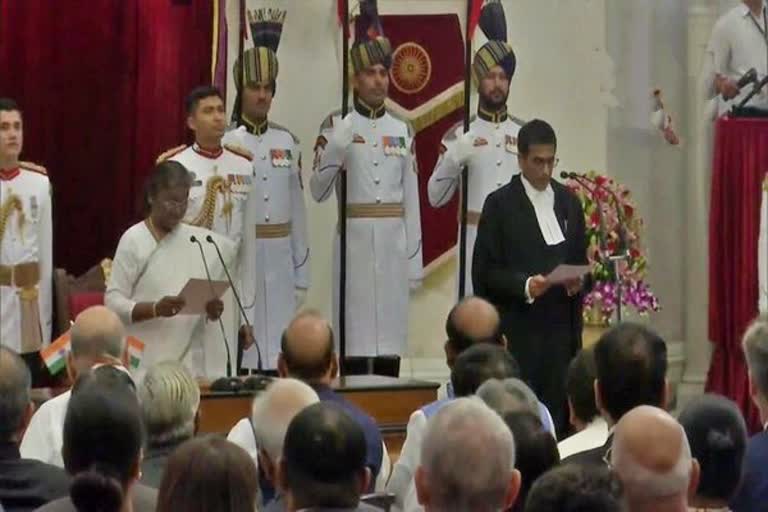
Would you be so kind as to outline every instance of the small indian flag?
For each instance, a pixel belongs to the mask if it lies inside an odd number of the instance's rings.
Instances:
[[[66,358],[70,348],[70,333],[68,331],[39,352],[51,375],[55,375],[61,371],[66,365]]]
[[[145,347],[145,343],[132,336],[129,336],[126,341],[127,347],[127,356],[129,367],[133,370],[137,369],[140,365]]]

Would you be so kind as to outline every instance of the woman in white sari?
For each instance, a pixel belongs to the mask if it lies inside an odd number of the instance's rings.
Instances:
[[[139,379],[149,366],[164,360],[182,361],[196,376],[219,376],[225,373],[226,353],[217,322],[223,311],[223,303],[215,298],[206,304],[206,315],[179,314],[185,306],[185,300],[177,295],[190,278],[206,278],[206,272],[197,244],[191,242],[192,235],[202,242],[209,235],[215,236],[211,231],[181,223],[186,210],[192,176],[183,165],[174,161],[166,161],[157,165],[148,180],[145,197],[148,214],[146,219],[132,226],[122,235],[117,248],[105,297],[106,305],[118,314],[126,326],[127,333],[145,342],[145,351],[138,372]],[[220,279],[224,272],[210,243],[202,243],[212,279]],[[232,244],[220,237],[216,238],[226,258],[231,257]]]

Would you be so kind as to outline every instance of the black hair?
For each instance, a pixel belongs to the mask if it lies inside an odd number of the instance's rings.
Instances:
[[[471,346],[477,343],[487,343],[499,345],[503,345],[502,338],[503,334],[501,328],[501,321],[497,324],[495,332],[488,337],[480,338],[473,337],[462,331],[456,324],[455,318],[457,309],[465,302],[461,301],[453,306],[446,319],[445,328],[448,342],[457,354],[462,352]]]
[[[524,512],[620,512],[624,510],[622,485],[617,476],[605,467],[597,465],[566,464],[554,468],[543,475],[534,483],[527,497]]]
[[[513,511],[522,511],[527,495],[536,479],[547,471],[559,464],[560,458],[556,440],[551,433],[545,430],[539,416],[527,410],[522,410],[505,413],[503,419],[512,432],[515,444],[515,467],[520,473],[522,478],[520,490]]]
[[[473,395],[484,382],[492,378],[503,380],[509,378],[520,378],[521,372],[517,362],[507,349],[500,346],[487,343],[478,343],[465,350],[457,357],[451,372],[451,381],[456,397],[460,397]]]
[[[610,415],[615,423],[627,412],[640,405],[649,405],[663,408],[666,384],[667,360],[667,350],[665,342],[656,332],[641,324],[627,322],[618,325],[605,333],[598,341],[594,349],[594,353],[599,390],[603,406]]]
[[[336,403],[322,401],[305,408],[290,421],[285,438],[283,452],[286,485],[297,508],[311,507],[352,508],[358,505],[360,495],[359,480],[366,467],[366,445],[365,436],[361,426]]]
[[[31,375],[29,368],[18,354],[9,348],[0,345],[0,442],[10,441],[22,426],[25,414],[30,403]]]
[[[740,485],[743,473],[743,463],[747,442],[747,432],[745,422],[739,409],[734,402],[722,396],[708,394],[692,399],[684,409],[678,419],[685,431],[691,448],[691,454],[700,464],[700,479],[696,493],[699,497],[727,502],[734,496]]]
[[[124,490],[137,473],[144,437],[138,400],[128,380],[118,378],[114,373],[121,371],[107,365],[84,375],[70,398],[64,423],[62,455],[67,472],[73,476],[69,495],[78,512],[96,511],[103,512],[119,512],[126,497]]]
[[[575,415],[581,422],[588,423],[599,415],[595,400],[594,389],[594,381],[596,377],[596,371],[594,359],[594,355],[591,349],[582,349],[571,361],[567,371],[566,384],[567,394]]]
[[[305,382],[311,383],[323,377],[331,365],[333,360],[334,348],[334,334],[332,328],[328,324],[328,336],[327,343],[320,358],[312,361],[305,357],[296,357],[295,353],[291,351],[288,336],[288,327],[283,331],[281,337],[281,353],[289,375]]]
[[[183,164],[173,160],[165,160],[155,165],[145,183],[143,199],[143,207],[146,214],[151,210],[150,199],[155,197],[160,190],[168,188],[179,183],[185,184],[190,187],[192,183],[192,174],[185,168]]]
[[[545,121],[538,119],[534,119],[525,124],[519,131],[518,135],[517,144],[518,149],[521,155],[527,155],[532,145],[552,145],[557,147],[557,140],[555,132],[551,125]]]
[[[193,89],[188,95],[185,100],[185,110],[188,115],[193,115],[200,101],[207,98],[216,96],[224,102],[224,98],[219,88],[209,85],[202,86],[199,86]]]
[[[0,97],[0,111],[17,111],[21,114],[23,114],[17,102],[11,98],[5,97]]]

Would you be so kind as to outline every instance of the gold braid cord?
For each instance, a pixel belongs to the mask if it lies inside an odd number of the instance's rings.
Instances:
[[[10,194],[0,207],[0,245],[1,247],[4,236],[8,220],[13,212],[14,211],[18,212],[17,221],[20,233],[25,223],[25,216],[21,199],[18,195]]]
[[[217,194],[223,194],[225,201],[222,211],[222,216],[226,216],[228,225],[231,219],[232,211],[232,204],[230,196],[230,188],[223,176],[216,175],[210,178],[206,185],[206,192],[201,210],[197,217],[189,223],[202,228],[212,229],[213,222],[215,214],[217,201]]]

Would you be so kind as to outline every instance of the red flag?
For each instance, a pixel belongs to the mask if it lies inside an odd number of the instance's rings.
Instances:
[[[473,38],[475,30],[479,22],[481,12],[483,3],[483,0],[466,0],[470,3],[469,9],[468,32],[470,41]]]

